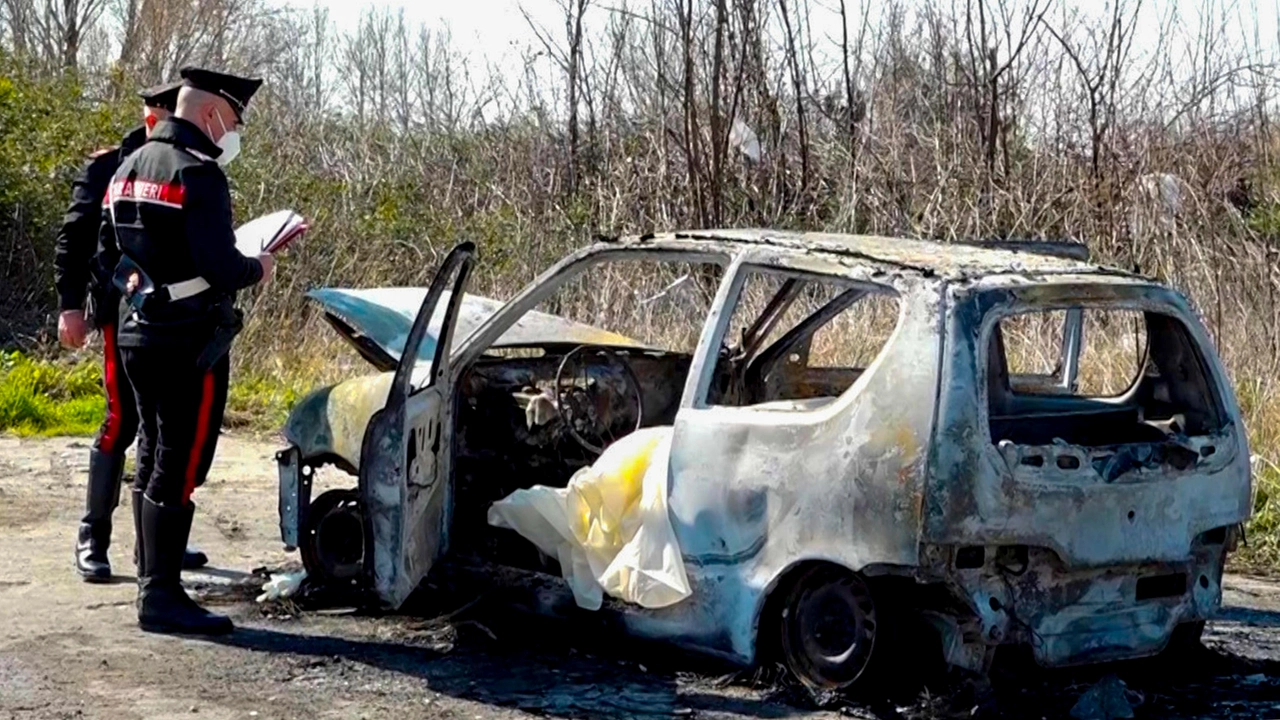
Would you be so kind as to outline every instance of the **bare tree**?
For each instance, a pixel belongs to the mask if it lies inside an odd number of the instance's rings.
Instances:
[[[851,168],[856,172],[859,140],[859,125],[865,117],[866,107],[865,100],[860,88],[864,47],[869,27],[870,3],[861,3],[862,14],[858,21],[858,34],[852,48],[850,44],[849,29],[850,16],[848,12],[846,0],[839,0],[839,12],[841,28],[840,45],[840,55],[843,86],[842,130],[847,134],[847,144]]]
[[[1127,0],[1112,0],[1105,25],[1082,24],[1086,37],[1083,44],[1073,41],[1070,34],[1056,29],[1046,21],[1040,20],[1061,46],[1077,73],[1087,104],[1090,144],[1091,175],[1096,183],[1102,180],[1102,164],[1106,138],[1114,120],[1119,89],[1132,48],[1136,21],[1144,0],[1134,0],[1131,10]]]
[[[1007,133],[1010,95],[1016,93],[1020,77],[1016,69],[1019,57],[1035,38],[1051,5],[1051,0],[1033,0],[1019,13],[1005,0],[995,0],[993,8],[989,0],[965,0],[965,29],[968,57],[964,70],[971,88],[977,127],[989,178],[994,176],[999,148]]]
[[[410,41],[409,30],[405,23],[404,12],[402,7],[397,13],[391,50],[390,78],[392,111],[398,126],[402,132],[408,132],[415,113],[415,108],[411,98],[413,63]]]
[[[332,62],[332,52],[329,40],[330,24],[327,8],[316,6],[310,15],[306,33],[308,39],[303,64],[307,69],[304,85],[305,90],[304,95],[313,111],[322,112],[329,107],[329,100],[331,93],[330,84],[327,80],[328,71]]]
[[[378,101],[378,75],[377,60],[372,40],[376,30],[376,10],[370,10],[362,14],[357,30],[343,39],[339,70],[358,125],[362,131],[370,120],[369,115],[375,112]]]
[[[261,72],[276,62],[294,46],[296,25],[291,11],[268,5],[265,0],[123,0],[114,7],[119,29],[118,43],[120,50],[117,63],[131,79],[143,82],[156,82],[174,77],[182,66],[192,64],[209,64],[246,72]]]
[[[584,31],[583,21],[591,0],[558,0],[565,22],[565,43],[563,50],[538,23],[534,21],[525,8],[521,5],[521,11],[526,21],[537,37],[545,50],[565,74],[568,146],[568,188],[571,193],[577,188],[580,159],[580,139],[579,112],[582,101],[581,93],[583,81]]]
[[[0,4],[0,9],[4,10],[3,19],[5,23],[6,32],[11,51],[18,57],[26,58],[30,56],[36,43],[36,11],[33,0],[3,0]]]
[[[291,116],[296,114],[306,121],[323,115],[328,109],[333,90],[328,80],[332,59],[332,50],[330,42],[330,28],[327,9],[318,7],[290,19],[288,26],[283,32],[292,39],[287,45],[281,60],[270,69],[268,80],[269,92],[283,103]]]
[[[807,189],[810,178],[810,148],[804,101],[807,94],[800,68],[800,55],[797,49],[796,36],[792,28],[790,15],[787,9],[786,0],[778,0],[780,13],[785,29],[786,61],[789,66],[793,93],[795,101],[801,161],[801,194]]]
[[[723,221],[722,200],[727,142],[727,126],[723,105],[724,101],[725,59],[725,38],[729,17],[726,0],[714,0],[713,47],[711,52],[709,120],[710,124],[711,166],[709,185],[710,203],[708,225],[719,226]]]
[[[74,72],[78,70],[81,48],[86,36],[95,26],[106,8],[106,0],[3,0],[0,5],[14,55],[22,56],[48,67]]]

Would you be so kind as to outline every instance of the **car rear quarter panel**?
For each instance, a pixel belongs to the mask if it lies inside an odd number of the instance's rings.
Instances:
[[[787,570],[805,561],[828,561],[858,571],[887,566],[913,566],[918,560],[925,468],[936,397],[941,335],[937,285],[920,283],[901,295],[901,321],[881,354],[851,388],[828,405],[818,410],[778,411],[747,407],[685,407],[677,417],[670,467],[670,515],[694,590],[692,598],[668,610],[639,613],[631,621],[646,634],[666,635],[739,659],[753,658],[757,623],[767,592]]]

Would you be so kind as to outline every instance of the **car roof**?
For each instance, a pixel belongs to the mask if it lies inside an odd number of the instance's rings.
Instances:
[[[952,279],[969,279],[992,275],[1042,275],[1053,274],[1122,276],[1137,279],[1148,279],[1129,272],[1086,262],[1088,255],[1087,247],[1080,243],[1029,240],[1025,241],[988,241],[944,242],[892,237],[763,229],[712,229],[708,230],[680,231],[617,238],[611,242],[632,245],[658,247],[669,245],[687,248],[690,243],[725,244],[737,246],[737,250],[760,248],[786,253],[827,255],[836,258],[854,258],[893,270]]]

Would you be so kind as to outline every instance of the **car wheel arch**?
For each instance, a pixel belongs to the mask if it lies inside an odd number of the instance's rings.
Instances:
[[[329,465],[334,466],[354,479],[358,477],[358,468],[351,460],[330,449],[313,449],[309,454],[299,457],[299,467],[310,467],[316,469]]]
[[[856,567],[847,563],[824,556],[798,558],[776,572],[757,598],[751,631],[752,643],[752,663],[757,665],[777,657],[775,632],[781,611],[780,605],[799,581],[814,571],[826,568],[849,573],[857,576],[866,583],[875,596],[892,584],[892,594],[901,593],[900,583],[914,575],[914,568],[884,563],[872,563]]]

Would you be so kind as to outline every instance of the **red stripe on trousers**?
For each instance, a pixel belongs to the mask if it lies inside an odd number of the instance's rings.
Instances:
[[[107,413],[105,429],[98,442],[99,449],[105,453],[112,453],[118,438],[123,420],[121,403],[119,395],[119,371],[117,360],[115,330],[114,325],[106,325],[102,330],[104,341],[104,381],[107,397]]]
[[[204,446],[208,440],[210,429],[210,417],[213,403],[214,387],[214,374],[210,371],[204,374],[202,393],[195,435],[191,449],[187,466],[183,496],[183,505],[187,504],[196,487],[196,481],[204,450]]]

